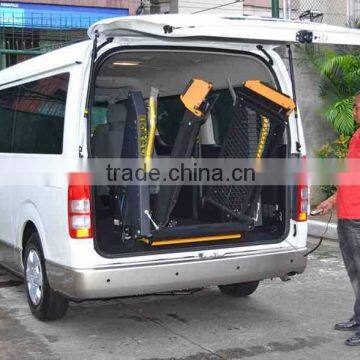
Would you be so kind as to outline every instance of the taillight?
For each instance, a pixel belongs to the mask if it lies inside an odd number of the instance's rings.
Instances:
[[[77,174],[71,174],[68,189],[68,215],[69,233],[71,237],[77,239],[93,237],[93,231],[91,211],[91,192],[88,174],[79,173]]]
[[[309,196],[309,187],[306,185],[298,185],[297,194],[297,211],[296,220],[300,222],[307,221],[308,216]]]

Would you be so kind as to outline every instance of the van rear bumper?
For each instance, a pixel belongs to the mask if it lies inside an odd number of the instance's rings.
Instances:
[[[148,294],[159,292],[202,287],[254,281],[285,276],[288,274],[301,273],[306,269],[306,258],[302,255],[306,252],[305,248],[298,251],[258,252],[253,252],[236,256],[218,258],[214,259],[197,260],[166,263],[127,265],[114,265],[88,269],[78,269],[66,267],[47,261],[46,266],[49,283],[52,288],[73,300],[96,299]]]

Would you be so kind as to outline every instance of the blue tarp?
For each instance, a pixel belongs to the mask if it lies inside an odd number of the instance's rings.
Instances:
[[[74,28],[88,28],[90,25],[99,20],[112,17],[120,17],[129,15],[129,9],[120,8],[106,8],[71,6],[32,4],[28,3],[14,2],[9,3],[0,1],[0,26],[10,26],[30,28],[63,28],[67,29]]]

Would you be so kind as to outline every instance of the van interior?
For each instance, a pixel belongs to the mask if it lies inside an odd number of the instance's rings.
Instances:
[[[261,58],[249,53],[178,50],[115,51],[104,56],[97,65],[92,107],[90,148],[92,158],[140,158],[144,140],[141,128],[146,128],[146,142],[153,141],[152,158],[190,158],[205,159],[234,158],[259,158],[259,146],[263,146],[260,157],[286,158],[289,152],[288,111],[281,117],[275,103],[268,101],[251,89],[244,87],[246,83],[281,91],[268,64]],[[261,244],[281,241],[287,232],[290,214],[288,188],[284,186],[203,185],[157,186],[131,185],[117,186],[94,186],[93,193],[95,216],[95,246],[98,252],[105,256],[114,256],[194,249],[238,246],[244,244]],[[204,101],[200,118],[187,108],[184,99],[188,94],[190,103],[196,87],[205,84],[211,87]],[[150,135],[149,109],[152,89],[157,89],[156,104],[156,132],[153,140]],[[198,85],[194,79],[202,79]]]

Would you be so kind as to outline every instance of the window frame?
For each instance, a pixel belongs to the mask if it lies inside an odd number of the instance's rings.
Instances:
[[[62,141],[61,148],[61,152],[57,153],[39,153],[15,152],[13,151],[14,147],[15,134],[16,124],[16,113],[17,113],[16,109],[12,115],[11,145],[10,152],[1,152],[0,150],[0,155],[9,154],[13,155],[48,156],[61,156],[64,154],[65,134],[66,123],[68,106],[69,106],[69,92],[71,88],[72,71],[68,68],[63,68],[57,70],[28,77],[24,80],[20,80],[12,82],[7,86],[0,86],[0,92],[6,90],[19,87],[37,81],[54,77],[60,75],[68,75],[68,83],[66,95],[64,115],[63,122]]]

